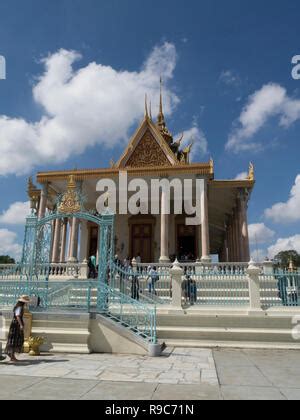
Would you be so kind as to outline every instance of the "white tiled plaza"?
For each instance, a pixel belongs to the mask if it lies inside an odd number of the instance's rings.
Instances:
[[[19,365],[11,365],[4,361],[0,363],[0,399],[21,399],[55,400],[59,399],[118,400],[251,400],[300,400],[300,352],[284,350],[260,350],[214,349],[216,350],[175,348],[167,351],[164,357],[155,359],[145,356],[133,356],[100,354],[88,355],[50,355],[44,354],[39,357],[33,358],[22,356]]]

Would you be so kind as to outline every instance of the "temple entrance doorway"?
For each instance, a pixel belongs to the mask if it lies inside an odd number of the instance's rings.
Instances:
[[[130,248],[131,258],[135,258],[140,255],[142,263],[149,263],[153,262],[153,257],[154,251],[153,242],[155,219],[153,218],[137,216],[131,218],[129,222],[130,232]]]
[[[192,261],[196,260],[197,256],[196,228],[195,226],[187,226],[184,224],[177,224],[177,254],[179,259],[183,261],[183,260]]]

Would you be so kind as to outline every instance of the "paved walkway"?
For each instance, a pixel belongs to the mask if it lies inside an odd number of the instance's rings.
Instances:
[[[0,363],[0,399],[75,399],[126,400],[130,399],[147,400],[169,400],[264,399],[300,399],[300,351],[224,350],[180,349],[175,348],[163,357],[155,359],[141,356],[107,355],[44,355],[38,358],[22,357],[22,361],[17,365],[11,365],[4,361]]]

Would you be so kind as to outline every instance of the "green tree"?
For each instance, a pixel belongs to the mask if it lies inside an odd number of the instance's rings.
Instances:
[[[15,264],[15,260],[9,256],[5,255],[7,256],[0,255],[0,264]]]
[[[295,267],[300,267],[300,256],[295,250],[292,250],[288,251],[283,251],[276,255],[275,260],[276,261],[277,261],[281,268],[288,268],[291,260],[292,260]]]

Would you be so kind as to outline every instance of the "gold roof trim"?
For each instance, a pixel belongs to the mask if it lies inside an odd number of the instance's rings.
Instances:
[[[214,188],[247,188],[251,189],[254,187],[255,183],[255,181],[247,180],[211,180],[208,184]]]
[[[67,180],[71,174],[75,176],[77,181],[82,181],[86,179],[97,179],[100,177],[111,177],[118,176],[119,172],[127,171],[129,175],[139,176],[156,175],[161,176],[161,174],[166,174],[168,175],[180,173],[206,175],[210,175],[211,179],[213,178],[212,168],[210,163],[199,163],[197,164],[181,165],[162,167],[163,166],[153,167],[131,168],[113,168],[101,169],[73,170],[41,172],[37,174],[37,181],[40,183],[50,182],[56,180]]]

